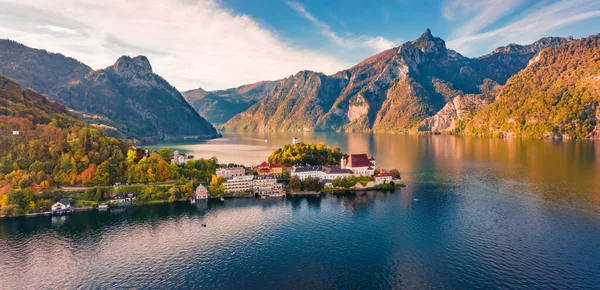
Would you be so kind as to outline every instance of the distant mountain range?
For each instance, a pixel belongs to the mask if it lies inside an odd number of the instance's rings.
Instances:
[[[78,61],[59,54],[49,53],[43,50],[33,49],[9,40],[0,40],[0,74],[14,80],[25,87],[30,87],[69,107],[76,115],[92,125],[105,129],[109,134],[119,137],[150,142],[189,138],[213,138],[218,136],[216,129],[190,106],[179,92],[161,77],[153,73],[152,68],[147,58],[143,56],[132,58],[125,56],[120,58],[114,65],[95,71]]]
[[[495,50],[490,54],[477,58],[467,58],[452,50],[447,49],[444,40],[433,36],[428,28],[419,38],[371,57],[349,69],[330,75],[309,71],[302,71],[293,76],[274,82],[268,82],[268,89],[259,88],[253,92],[252,101],[261,100],[254,104],[247,102],[248,109],[237,114],[221,126],[224,130],[242,131],[363,131],[400,132],[416,130],[432,130],[423,121],[437,113],[458,96],[464,97],[478,104],[491,103],[494,98],[494,92],[510,77],[526,67],[530,59],[543,49],[571,42],[571,38],[548,37],[524,46],[512,44]],[[213,107],[219,107],[217,98],[213,98]],[[483,106],[476,106],[468,108],[479,109]],[[207,117],[210,112],[202,112]]]
[[[214,124],[222,124],[228,121],[231,117],[248,109],[248,108],[264,98],[275,86],[279,82],[273,81],[266,81],[247,85],[236,88],[208,92],[200,88],[193,90],[183,92],[182,94],[188,103],[202,116]]]
[[[350,68],[331,75],[310,71],[302,71],[281,80],[260,82],[220,91],[192,90],[180,93],[166,81],[154,73],[146,57],[121,57],[114,65],[95,71],[75,59],[27,47],[11,41],[0,41],[0,74],[47,95],[64,104],[83,120],[116,136],[148,141],[181,139],[192,136],[207,138],[218,136],[217,131],[206,119],[228,131],[322,131],[459,133],[485,136],[600,139],[597,121],[600,117],[600,80],[598,35],[576,40],[572,38],[547,37],[528,45],[509,44],[479,58],[469,58],[447,48],[443,39],[433,36],[428,28],[419,38],[373,56]]]

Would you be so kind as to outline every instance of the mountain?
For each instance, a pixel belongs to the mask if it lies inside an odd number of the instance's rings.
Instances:
[[[182,92],[183,96],[186,100],[201,116],[205,118],[213,124],[222,124],[235,115],[248,109],[248,108],[264,98],[275,85],[277,82],[265,81],[225,90],[220,90],[207,92],[201,88],[193,90]]]
[[[67,83],[71,80],[81,78],[93,70],[90,67],[72,58],[69,58],[61,54],[51,53],[44,50],[33,49],[13,41],[7,40],[0,40],[0,74],[16,81],[25,88],[33,88],[41,93],[50,95],[56,92],[56,88],[60,85]]]
[[[544,50],[531,61],[528,67],[510,78],[498,94],[495,101],[491,105],[480,111],[466,125],[464,132],[468,134],[509,137],[531,137],[561,139],[600,139],[600,127],[597,122],[600,118],[600,34],[567,43]]]
[[[123,138],[134,139],[150,142],[196,137],[201,138],[213,138],[219,136],[215,128],[195,111],[185,100],[181,94],[164,79],[153,73],[152,68],[147,58],[143,56],[132,58],[123,56],[113,65],[101,70],[93,70],[77,60],[42,50],[35,49],[7,40],[0,40],[0,74],[10,78],[26,87],[30,87],[67,106],[79,117],[89,123],[106,130],[111,135]]]
[[[510,77],[526,67],[530,59],[544,49],[566,43],[575,40],[571,37],[564,38],[558,37],[545,37],[531,44],[527,45],[510,44],[496,49],[489,54],[473,59],[475,64],[477,73],[485,75],[503,85]]]
[[[59,86],[54,98],[62,103],[78,112],[86,122],[114,131],[117,135],[147,141],[182,139],[189,137],[212,138],[219,136],[215,128],[207,121],[198,115],[177,90],[161,77],[153,73],[152,68],[147,58],[143,56],[132,58],[123,55],[115,64],[104,69],[93,71],[84,77]]]
[[[490,54],[476,59],[470,59],[446,47],[444,40],[433,36],[428,28],[419,38],[371,57],[351,68],[329,76],[317,72],[304,71],[277,82],[273,89],[265,92],[262,100],[252,106],[247,110],[233,117],[222,127],[227,130],[308,131],[388,131],[395,132],[413,130],[426,118],[434,115],[457,96],[484,94],[482,87],[493,87],[506,81],[506,75],[524,69],[532,55],[541,49],[569,41],[561,38],[543,39],[531,45],[525,46],[514,45],[496,50]]]

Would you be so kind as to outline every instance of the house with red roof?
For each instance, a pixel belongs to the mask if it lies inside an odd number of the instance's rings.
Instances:
[[[341,162],[341,169],[350,169],[354,174],[358,176],[373,176],[375,169],[375,159],[372,155],[362,154],[352,154],[342,157]]]
[[[380,173],[375,176],[375,184],[377,185],[386,184],[390,184],[390,183],[393,179],[392,175],[389,173],[382,170]]]
[[[265,161],[262,162],[262,163],[257,166],[257,171],[259,175],[281,175],[283,172],[283,166],[279,164],[271,163],[269,163]]]

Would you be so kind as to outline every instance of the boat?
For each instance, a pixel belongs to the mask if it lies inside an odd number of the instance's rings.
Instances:
[[[190,204],[192,205],[196,204],[196,199],[195,198],[191,198],[190,200]]]
[[[108,204],[99,204],[97,208],[99,210],[103,211],[108,209],[109,208]]]
[[[261,200],[265,200],[266,199],[266,195],[261,195]]]
[[[226,200],[222,197],[219,199],[222,201]]]

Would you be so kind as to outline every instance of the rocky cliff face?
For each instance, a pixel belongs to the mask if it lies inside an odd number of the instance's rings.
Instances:
[[[428,117],[421,122],[417,130],[421,132],[441,133],[458,132],[462,130],[467,122],[470,121],[474,114],[493,102],[497,93],[502,88],[497,82],[488,79],[480,86],[481,94],[473,94],[459,95],[455,97],[449,102],[439,111],[434,116]]]
[[[426,118],[434,115],[457,96],[463,96],[456,102],[477,102],[472,95],[463,101],[466,95],[484,94],[481,85],[487,82],[504,83],[505,74],[524,69],[533,54],[543,48],[567,41],[562,39],[542,40],[538,43],[528,46],[515,46],[499,49],[490,55],[477,59],[469,59],[452,50],[447,49],[444,41],[432,35],[428,28],[419,38],[369,58],[353,67],[330,76],[309,72],[303,72],[278,82],[274,89],[265,93],[264,99],[243,112],[230,119],[223,127],[228,130],[268,130],[273,131],[292,130],[341,131],[390,131],[394,132],[413,130]],[[306,110],[295,103],[308,104]],[[480,101],[488,101],[488,94]],[[317,111],[318,116],[311,115]]]
[[[160,140],[182,139],[188,137],[213,138],[218,135],[214,127],[208,122],[197,114],[176,89],[159,76],[153,73],[152,68],[147,58],[143,56],[132,58],[123,56],[113,65],[101,70],[94,71],[82,78],[58,87],[55,99],[77,111],[85,121],[113,131],[117,136],[137,139],[149,142]]]

